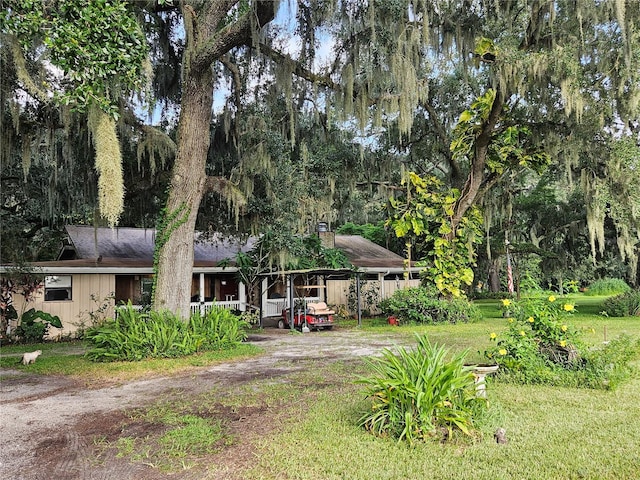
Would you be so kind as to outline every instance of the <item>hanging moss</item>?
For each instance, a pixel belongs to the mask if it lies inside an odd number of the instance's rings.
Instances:
[[[116,133],[116,125],[114,119],[95,106],[90,109],[88,117],[88,125],[95,151],[95,168],[99,175],[98,184],[98,196],[100,213],[112,228],[117,224],[124,207],[124,187],[121,150]]]
[[[143,124],[142,129],[143,134],[139,139],[137,145],[137,155],[138,169],[141,169],[141,165],[144,158],[148,159],[151,175],[154,176],[159,162],[161,168],[164,168],[168,161],[175,156],[176,150],[176,145],[170,137],[160,130]]]

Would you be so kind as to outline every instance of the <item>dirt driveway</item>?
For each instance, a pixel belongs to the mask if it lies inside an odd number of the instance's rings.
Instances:
[[[95,461],[95,439],[116,436],[122,432],[121,422],[125,417],[124,410],[141,407],[172,395],[193,396],[206,392],[222,395],[228,386],[264,378],[286,377],[321,358],[325,361],[336,361],[356,357],[376,355],[385,347],[393,347],[398,339],[350,330],[338,330],[297,335],[275,329],[268,329],[249,337],[249,341],[265,349],[265,354],[250,359],[203,368],[180,375],[136,381],[121,385],[95,389],[89,389],[65,377],[29,375],[23,371],[0,369],[0,437],[2,441],[0,452],[0,478],[8,480],[83,480],[87,479],[147,480],[167,478],[165,474],[143,464],[135,465],[126,460],[113,457],[101,462]],[[234,445],[234,455],[223,454],[216,460],[223,465],[218,476],[208,473],[206,478],[240,478],[233,474],[252,458],[251,441],[269,422],[264,421],[265,411],[254,409],[245,411],[217,412],[231,418],[245,445]],[[176,479],[203,479],[202,470],[195,469],[170,475]]]

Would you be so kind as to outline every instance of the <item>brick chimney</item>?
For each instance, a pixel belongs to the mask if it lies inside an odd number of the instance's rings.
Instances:
[[[322,244],[326,248],[335,248],[335,233],[330,231],[327,222],[319,222],[317,226],[317,232]]]

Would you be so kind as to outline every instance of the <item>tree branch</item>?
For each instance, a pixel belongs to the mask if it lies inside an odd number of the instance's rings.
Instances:
[[[232,49],[243,45],[250,46],[254,27],[261,28],[275,18],[275,11],[277,3],[270,0],[259,0],[255,5],[255,9],[249,11],[236,20],[205,39],[203,44],[197,47],[191,66],[196,70],[202,70],[207,68],[215,61]],[[236,2],[211,2],[209,10],[197,24],[202,25],[215,25],[222,20],[220,12],[227,9],[224,5]]]
[[[332,90],[339,91],[342,87],[331,79],[329,76],[317,74],[302,66],[300,63],[289,56],[277,51],[270,46],[260,42],[259,51],[277,63],[288,63],[294,65],[293,72],[296,76],[306,80],[326,87]]]

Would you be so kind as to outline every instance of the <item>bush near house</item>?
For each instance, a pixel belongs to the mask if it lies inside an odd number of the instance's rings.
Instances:
[[[479,320],[481,316],[480,312],[475,305],[465,299],[458,298],[451,300],[446,300],[439,298],[439,293],[435,290],[421,286],[396,290],[392,296],[380,302],[379,307],[385,315],[394,316],[402,324],[407,323],[424,324],[469,322]]]
[[[138,311],[130,303],[118,309],[117,317],[97,327],[88,329],[86,337],[92,348],[86,353],[89,359],[100,362],[117,361],[138,361],[147,358],[165,358],[189,355],[199,351],[232,348],[246,338],[245,329],[246,323],[225,308],[214,308],[203,317],[196,313],[186,322],[171,312],[165,311],[159,312],[155,311],[145,312]]]

